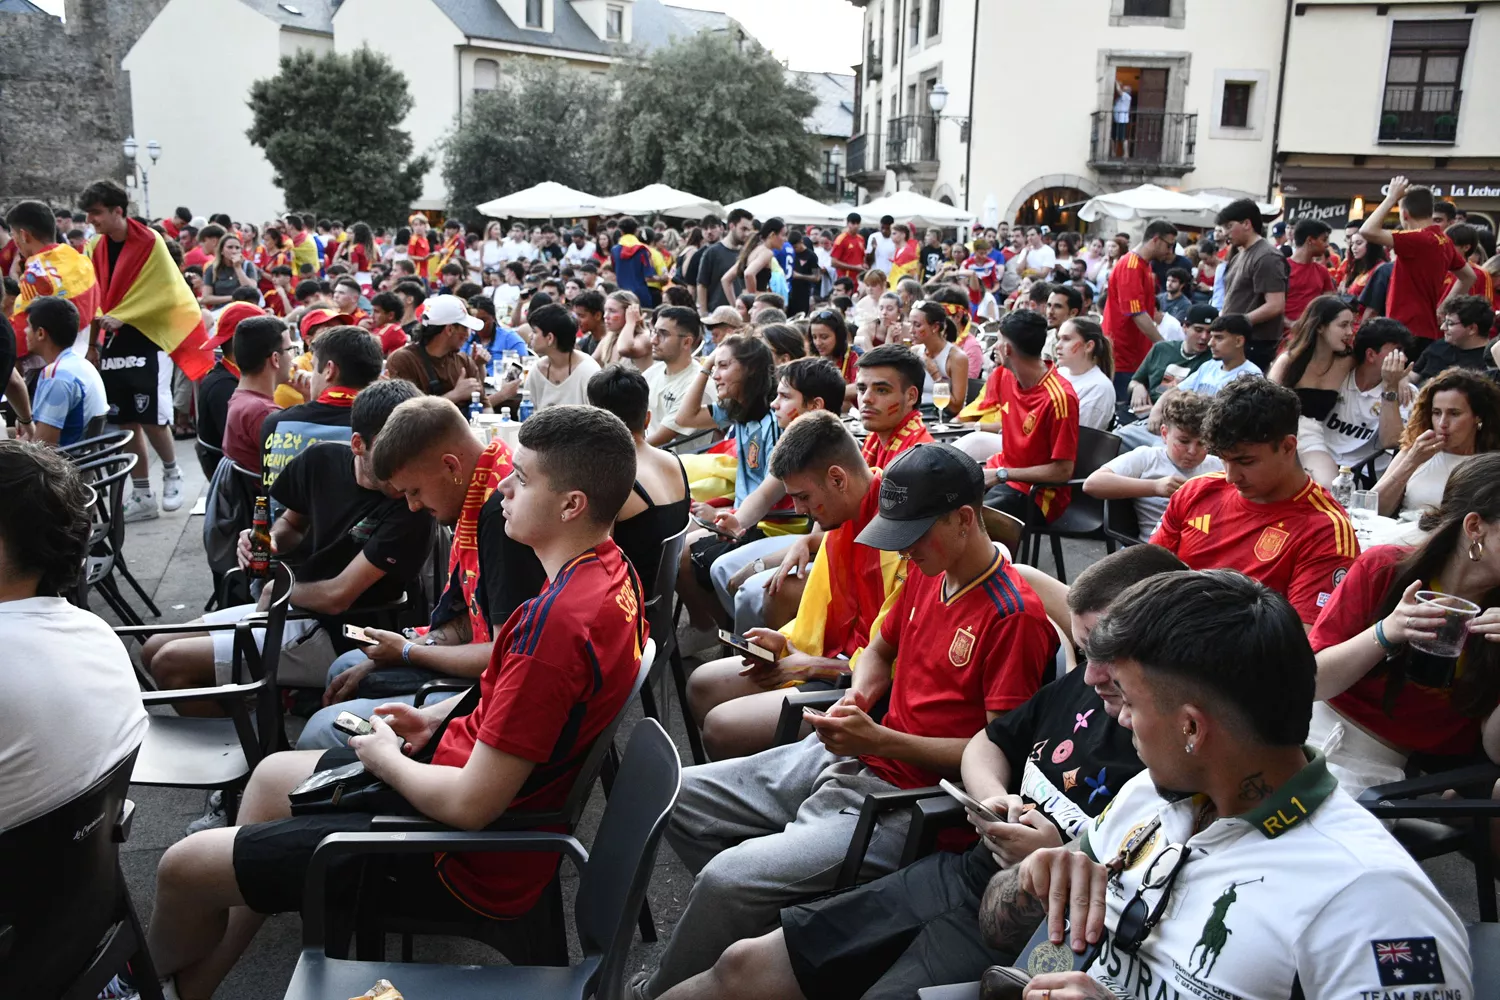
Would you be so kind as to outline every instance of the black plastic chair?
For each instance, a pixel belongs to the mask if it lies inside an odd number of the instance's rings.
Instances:
[[[91,530],[88,560],[76,591],[74,603],[87,610],[89,589],[97,590],[120,619],[128,625],[142,625],[144,621],[127,602],[115,578],[116,573],[123,577],[155,618],[162,613],[130,571],[123,552],[125,525],[123,513],[125,484],[137,463],[135,455],[118,453],[89,459],[75,466],[83,482],[95,491],[95,502],[91,509]]]
[[[1089,427],[1080,427],[1073,477],[1065,482],[1033,484],[1032,498],[1039,487],[1071,487],[1072,495],[1068,506],[1057,520],[1049,522],[1033,502],[1027,510],[1027,535],[1022,547],[1028,551],[1020,560],[1036,567],[1039,563],[1041,537],[1049,537],[1058,581],[1066,583],[1067,579],[1061,542],[1062,538],[1102,541],[1108,553],[1113,553],[1116,542],[1106,531],[1102,500],[1090,496],[1081,489],[1088,476],[1118,455],[1122,444],[1117,436]]]
[[[163,997],[141,927],[118,864],[119,848],[127,840],[134,808],[126,797],[137,754],[134,750],[88,789],[67,803],[0,836],[0,980],[7,994],[16,997],[60,997],[66,1000],[92,1000],[129,961],[144,997],[159,1000]]]
[[[1104,531],[1116,544],[1122,547],[1143,544],[1140,537],[1140,526],[1134,500],[1107,499],[1103,501],[1104,519]]]
[[[635,696],[641,691],[657,658],[653,640],[647,640],[631,693],[615,717],[590,746],[563,806],[550,812],[507,812],[483,832],[515,831],[545,827],[562,827],[570,834],[576,831],[596,780],[602,777],[607,798],[613,793],[619,767],[612,763],[614,739]],[[517,938],[506,926],[482,917],[460,923],[434,920],[407,908],[393,913],[362,893],[355,920],[359,957],[364,960],[383,960],[386,933],[402,934],[403,961],[411,961],[413,935],[451,935],[481,941],[500,951],[504,945],[514,952]],[[525,946],[528,955],[507,957],[537,965],[566,965],[568,956],[561,884],[559,871],[535,908],[519,920],[526,922]],[[376,816],[371,831],[419,834],[448,832],[452,829],[425,816]],[[428,694],[440,690],[467,690],[473,683],[443,681],[428,683],[419,694],[417,704],[420,708]],[[362,880],[362,890],[380,883],[379,859],[371,859]],[[644,908],[640,919],[643,938],[654,941],[655,933]]]
[[[656,644],[656,663],[652,665],[651,677],[657,679],[663,689],[662,704],[666,702],[663,666],[670,670],[688,737],[690,750],[695,765],[707,762],[699,730],[688,707],[687,692],[687,674],[677,640],[677,608],[676,595],[677,572],[690,524],[663,543],[661,557],[645,608],[651,636]],[[656,698],[652,692],[649,678],[641,693],[643,712],[647,717],[662,720]]]
[[[228,712],[228,717],[204,718],[153,713],[132,781],[140,785],[218,790],[223,793],[227,818],[233,826],[240,791],[263,756],[287,748],[277,675],[283,630],[295,576],[284,563],[276,562],[271,583],[272,594],[267,613],[239,622],[220,625],[190,624],[116,628],[121,639],[155,634],[234,630],[234,646],[231,683],[219,686],[142,693],[144,705],[174,705],[197,701],[212,701]],[[264,628],[263,649],[256,647],[254,628]],[[254,701],[254,719],[246,704]]]
[[[59,446],[56,450],[67,457],[76,464],[117,454],[123,450],[134,437],[134,430],[117,430],[101,434],[104,418],[94,418],[98,423],[92,422],[81,440],[65,446]]]
[[[337,833],[324,838],[311,859],[304,896],[303,949],[286,995],[287,1000],[326,1000],[330,997],[357,996],[379,978],[391,979],[410,997],[507,997],[625,1000],[626,963],[636,916],[644,903],[661,837],[681,789],[681,765],[676,748],[658,722],[647,719],[636,726],[627,745],[612,796],[603,815],[591,854],[571,835],[536,831],[407,833]],[[431,853],[437,851],[456,853],[563,852],[581,869],[574,918],[583,958],[578,965],[558,967],[399,965],[345,960],[325,952],[325,894],[328,866],[337,860],[357,856]]]

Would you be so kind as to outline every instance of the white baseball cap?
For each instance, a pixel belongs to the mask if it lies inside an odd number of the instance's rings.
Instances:
[[[439,295],[427,299],[424,304],[423,325],[430,327],[443,327],[454,324],[460,324],[472,330],[481,330],[485,323],[478,317],[470,315],[464,302],[455,295]]]

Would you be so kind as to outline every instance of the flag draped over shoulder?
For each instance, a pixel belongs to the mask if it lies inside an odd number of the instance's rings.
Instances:
[[[197,301],[172,259],[160,234],[130,219],[125,243],[112,270],[110,266],[107,239],[100,235],[91,246],[92,262],[101,287],[100,312],[135,328],[166,353],[191,381],[199,380],[213,365],[213,353]]]
[[[27,259],[19,280],[19,289],[11,322],[16,331],[24,330],[26,309],[37,297],[56,296],[69,300],[79,311],[80,330],[87,329],[97,313],[99,301],[99,288],[93,267],[89,260],[66,244],[54,244]],[[17,337],[18,355],[26,354],[25,337]]]

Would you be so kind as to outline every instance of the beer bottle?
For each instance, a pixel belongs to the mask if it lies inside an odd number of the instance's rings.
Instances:
[[[270,526],[269,503],[268,498],[264,495],[256,497],[250,541],[250,557],[248,572],[250,576],[263,579],[270,577],[272,556]]]

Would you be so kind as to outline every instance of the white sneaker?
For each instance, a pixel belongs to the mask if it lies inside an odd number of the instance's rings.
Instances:
[[[163,481],[163,492],[161,500],[161,510],[167,512],[179,510],[183,503],[182,485],[183,479],[180,469],[176,472],[164,474]]]
[[[200,831],[222,827],[226,825],[226,814],[222,790],[214,790],[206,797],[204,813],[186,826],[185,834],[189,836]]]
[[[123,520],[127,523],[149,520],[159,518],[160,514],[154,493],[148,492],[134,492],[125,501],[123,505]]]

